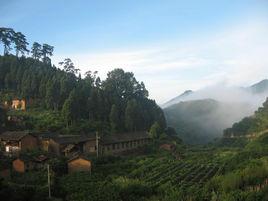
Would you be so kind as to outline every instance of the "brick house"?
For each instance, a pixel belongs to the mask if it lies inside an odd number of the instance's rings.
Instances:
[[[24,99],[20,100],[19,99],[16,99],[12,100],[12,103],[11,108],[15,110],[26,110],[26,101]]]
[[[29,171],[36,170],[44,169],[46,166],[46,164],[48,160],[47,156],[41,155],[37,157],[29,157],[21,156],[13,161],[12,164],[13,170],[17,172],[22,173]]]
[[[56,136],[49,138],[49,142],[46,138],[46,148],[48,145],[48,151],[57,155],[60,156],[60,155],[68,157],[72,156],[76,154],[86,154],[84,155],[96,154],[97,150],[97,143],[98,145],[98,150],[100,155],[113,154],[135,149],[139,147],[143,146],[151,142],[151,138],[147,132],[131,132],[133,133],[128,133],[112,134],[103,136],[96,140],[96,134],[90,134],[86,136],[80,136],[76,135],[68,136]]]
[[[37,149],[38,147],[38,140],[36,136],[35,136],[31,133],[27,131],[7,131],[0,135],[0,142],[4,152],[8,155],[15,155],[21,152],[22,151]]]
[[[48,151],[55,154],[59,156],[62,155],[67,157],[75,154],[76,153],[81,153],[85,152],[84,148],[84,144],[89,140],[86,136],[76,136],[72,135],[74,136],[58,136],[50,138],[49,142]]]
[[[141,132],[123,133],[107,135],[100,139],[101,149],[101,153],[104,155],[109,154],[113,154],[122,152],[130,150],[132,150],[150,143],[152,139],[151,138],[148,133],[144,131],[145,132]]]
[[[79,172],[91,172],[91,161],[85,157],[80,155],[78,155],[68,160],[68,173]]]

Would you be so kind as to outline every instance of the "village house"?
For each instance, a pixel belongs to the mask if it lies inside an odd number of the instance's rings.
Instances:
[[[76,155],[78,156],[75,156],[68,160],[68,173],[79,172],[91,172],[91,161],[85,157],[80,155]]]
[[[40,170],[45,168],[46,167],[46,163],[48,160],[47,156],[41,155],[37,157],[33,157],[21,156],[13,161],[12,164],[13,170],[17,172],[22,173],[29,171],[36,170]]]
[[[88,137],[84,136],[78,136],[73,135],[71,136],[58,136],[50,138],[48,147],[48,151],[55,154],[59,156],[62,155],[67,157],[79,153],[83,153],[84,151],[84,147],[85,143],[89,140]]]
[[[38,140],[36,136],[27,131],[7,131],[0,135],[0,142],[2,147],[5,154],[10,155],[16,155],[20,153],[22,151],[37,149],[38,147]]]
[[[57,136],[58,135],[54,133],[42,132],[43,133],[39,133],[37,134],[38,142],[38,146],[39,146],[41,150],[48,152],[49,150],[50,139],[51,139]]]
[[[137,148],[145,145],[150,143],[152,139],[151,138],[148,133],[144,131],[145,132],[141,132],[123,133],[107,135],[100,139],[101,146],[101,154],[105,155],[110,154],[114,154],[134,149],[138,149]]]
[[[20,100],[18,99],[14,99],[16,100],[12,100],[12,103],[11,108],[15,110],[26,110],[26,101],[24,99]]]

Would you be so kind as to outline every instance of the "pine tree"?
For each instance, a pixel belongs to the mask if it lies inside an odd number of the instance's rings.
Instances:
[[[39,60],[41,58],[42,54],[42,48],[41,44],[40,44],[36,42],[34,42],[31,49],[32,56],[35,60]]]
[[[10,28],[0,27],[0,41],[3,43],[4,47],[4,55],[8,55],[10,50],[12,50],[11,45],[12,42],[14,42],[14,33],[15,33],[13,29]]]
[[[23,56],[25,52],[29,52],[28,48],[27,50],[27,45],[29,44],[26,39],[25,35],[20,32],[15,32],[14,35],[14,40],[16,52],[16,54],[17,58],[20,52]]]
[[[49,64],[51,64],[51,59],[48,57],[53,55],[54,47],[47,44],[43,44],[42,50],[42,54],[43,58],[42,58],[44,63]]]

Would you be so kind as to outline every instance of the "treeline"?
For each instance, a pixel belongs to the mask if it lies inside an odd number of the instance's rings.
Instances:
[[[74,75],[77,71],[70,59],[66,59],[61,63],[63,70],[44,62],[31,58],[10,56],[0,56],[0,86],[2,101],[7,100],[11,101],[12,98],[24,98],[31,107],[42,108],[60,112],[67,127],[72,125],[81,120],[86,120],[104,122],[108,124],[113,132],[148,130],[153,123],[157,122],[163,128],[165,128],[165,119],[162,111],[153,100],[148,99],[148,92],[143,83],[136,80],[133,73],[125,72],[121,69],[116,69],[108,73],[107,79],[102,81],[98,76],[96,72],[87,72],[84,78]]]
[[[20,53],[23,57],[26,53],[27,54],[31,53],[32,57],[36,60],[42,59],[43,62],[47,63],[51,63],[50,55],[51,56],[53,55],[54,47],[50,45],[46,44],[41,45],[37,42],[34,42],[31,48],[31,52],[28,48],[29,43],[27,41],[26,37],[23,33],[15,31],[11,28],[0,27],[0,41],[3,45],[4,49],[4,55],[9,55],[14,48],[16,57],[18,57]]]
[[[234,136],[241,136],[249,134],[257,133],[265,130],[268,129],[268,97],[267,99],[263,104],[263,106],[258,109],[253,116],[247,117],[246,117],[239,122],[235,123],[234,123],[232,127],[225,130],[224,131],[224,136],[229,137],[233,135]]]
[[[100,126],[107,125],[112,132],[148,130],[156,122],[163,130],[166,126],[165,118],[162,111],[153,100],[148,99],[148,92],[143,83],[136,80],[133,73],[129,72],[125,72],[121,69],[116,69],[108,73],[107,79],[102,81],[97,75],[97,72],[88,71],[82,79],[80,74],[77,76],[79,69],[75,67],[72,61],[68,58],[59,63],[61,69],[51,64],[50,58],[53,54],[54,47],[47,44],[42,45],[36,42],[32,45],[31,52],[31,57],[26,58],[24,55],[30,52],[27,48],[28,44],[25,35],[10,28],[0,28],[0,42],[2,42],[4,49],[4,56],[0,56],[0,88],[2,101],[6,100],[10,101],[14,98],[22,98],[27,100],[28,106],[50,110],[59,112],[67,128],[82,120],[97,122]],[[14,48],[16,52],[16,57],[9,52]],[[21,57],[18,56],[21,52]]]

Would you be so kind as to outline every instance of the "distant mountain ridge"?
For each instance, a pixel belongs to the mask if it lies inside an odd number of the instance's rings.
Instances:
[[[183,99],[192,94],[193,93],[195,93],[191,90],[187,90],[178,96],[170,100],[162,105],[163,108],[165,108],[174,104],[178,103],[178,101],[183,101]]]
[[[168,126],[174,127],[178,134],[186,143],[193,144],[207,143],[215,138],[223,136],[223,130],[232,126],[234,123],[239,121],[245,117],[253,115],[255,110],[263,103],[268,93],[268,78],[248,87],[242,88],[234,87],[236,88],[211,88],[209,92],[205,92],[205,90],[195,92],[188,90],[182,94],[172,99],[163,105],[162,105],[166,118]],[[213,93],[217,94],[214,100]]]
[[[249,105],[245,103],[229,103],[221,102],[211,99],[203,99],[201,100],[183,101],[166,108],[164,110],[168,126],[174,127],[180,138],[185,142],[189,144],[200,144],[207,143],[211,141],[216,138],[221,137],[224,129],[230,126],[241,118],[239,111],[241,110],[245,112],[244,116],[250,114]]]
[[[179,95],[173,98],[160,106],[163,108],[166,108],[174,104],[178,103],[182,101],[189,100],[194,100],[190,97],[199,91],[186,90],[186,91]],[[268,79],[265,79],[248,87],[240,88],[248,92],[255,94],[259,94],[267,92],[268,94]],[[204,97],[204,99],[209,98],[211,97]]]
[[[265,79],[261,81],[255,84],[254,84],[248,88],[250,89],[252,93],[258,93],[256,94],[261,93],[268,92],[268,79]]]

